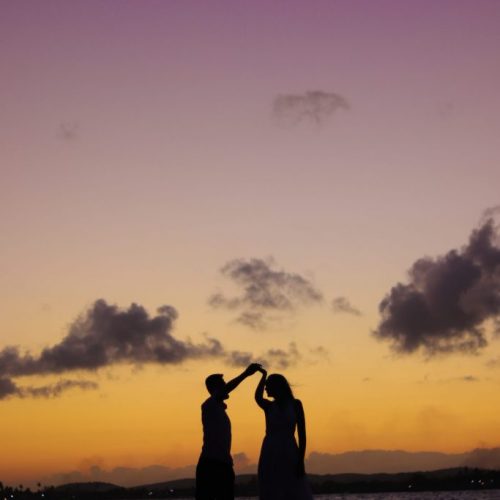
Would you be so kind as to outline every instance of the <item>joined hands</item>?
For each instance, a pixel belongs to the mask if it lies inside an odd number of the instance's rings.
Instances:
[[[263,369],[262,365],[261,365],[258,363],[252,363],[246,368],[245,373],[247,376],[251,376],[252,375],[258,371],[262,371]]]

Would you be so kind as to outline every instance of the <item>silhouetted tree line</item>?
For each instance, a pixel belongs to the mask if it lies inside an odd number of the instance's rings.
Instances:
[[[464,468],[427,472],[390,474],[369,474],[308,475],[314,494],[347,493],[399,492],[406,491],[446,491],[500,489],[500,471]],[[194,497],[195,483],[194,479],[163,483],[155,485],[126,488],[104,483],[81,483],[56,487],[40,487],[35,492],[21,485],[14,487],[4,486],[0,481],[0,499],[17,500],[31,499],[56,500],[122,500],[146,498],[160,499]],[[236,478],[236,496],[257,496],[257,478],[254,474]]]

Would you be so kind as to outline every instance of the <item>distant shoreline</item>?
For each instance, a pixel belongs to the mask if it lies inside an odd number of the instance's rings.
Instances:
[[[500,470],[461,467],[427,472],[412,472],[389,474],[385,473],[375,474],[327,474],[323,475],[309,474],[308,477],[314,494],[405,492],[491,490],[500,489]],[[74,483],[32,491],[28,489],[12,488],[0,485],[0,496],[10,498],[11,494],[17,499],[45,498],[43,500],[66,500],[70,495],[72,500],[136,500],[146,498],[166,499],[171,498],[193,498],[195,482],[194,477],[177,480],[126,488],[114,484],[98,482]],[[236,497],[255,497],[258,491],[257,478],[255,474],[236,476]]]

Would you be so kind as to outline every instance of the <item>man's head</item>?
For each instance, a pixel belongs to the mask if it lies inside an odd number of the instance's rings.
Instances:
[[[222,399],[227,399],[229,396],[225,389],[226,388],[226,384],[223,378],[223,374],[213,374],[206,377],[205,384],[207,389],[211,396],[218,396]]]

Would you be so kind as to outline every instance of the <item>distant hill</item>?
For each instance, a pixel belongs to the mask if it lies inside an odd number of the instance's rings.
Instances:
[[[100,482],[82,482],[80,483],[70,483],[62,485],[55,487],[55,491],[66,492],[106,492],[118,489],[122,487],[110,483]]]
[[[399,450],[364,450],[362,451],[353,451],[336,454],[312,452],[307,459],[307,469],[317,474],[342,473],[359,473],[368,474],[384,472],[388,473],[409,472],[426,470],[426,471],[459,467],[464,466],[468,462],[471,467],[475,461],[471,459],[471,452],[459,454],[450,454],[435,452],[411,452]],[[484,463],[486,468],[493,468],[488,464]]]
[[[500,489],[500,471],[485,470],[481,469],[460,467],[427,472],[408,472],[392,474],[385,473],[369,474],[327,474],[321,475],[311,474],[307,477],[315,494],[342,493],[421,491],[469,490]],[[56,500],[63,500],[70,494],[74,500],[108,499],[176,498],[193,497],[195,488],[195,482],[194,478],[190,478],[128,488],[122,488],[106,483],[83,483],[69,484],[52,490],[52,494],[48,493],[47,497]],[[256,474],[249,474],[236,477],[236,490],[237,496],[254,496],[259,492]]]
[[[306,461],[306,468],[309,473],[316,474],[332,474],[355,473],[368,474],[428,471],[461,467],[475,467],[485,469],[500,469],[500,448],[477,449],[464,453],[452,454],[428,451],[418,452],[412,452],[400,450],[366,450],[335,453],[311,452]],[[152,465],[140,468],[125,467],[121,466],[108,470],[103,469],[97,465],[90,467],[88,471],[73,471],[56,474],[41,479],[43,484],[53,484],[84,483],[89,481],[119,485],[129,487],[137,485],[153,485],[195,476],[195,464],[185,466],[179,467],[168,467],[164,465]],[[256,464],[248,460],[236,467],[237,474],[255,474],[257,468]]]
[[[489,449],[476,449],[465,453],[451,454],[436,452],[411,452],[400,450],[373,450],[353,451],[336,454],[312,452],[307,459],[307,470],[318,474],[339,473],[358,473],[369,474],[382,472],[389,473],[425,471],[462,467],[474,467],[486,469],[500,469],[500,448],[491,448]]]
[[[383,473],[373,474],[326,474],[322,475],[310,474],[308,478],[314,493],[319,494],[342,493],[365,493],[378,492],[427,491],[478,490],[500,489],[500,471],[461,467],[428,472],[408,472],[392,474]],[[180,498],[193,497],[195,489],[195,480],[190,478],[128,488],[120,487],[110,483],[96,482],[67,484],[57,487],[48,487],[43,490],[45,500],[126,500]],[[254,496],[259,492],[256,474],[237,476],[236,485],[236,496]],[[2,487],[0,482],[0,497],[28,500],[40,499],[40,492]]]

